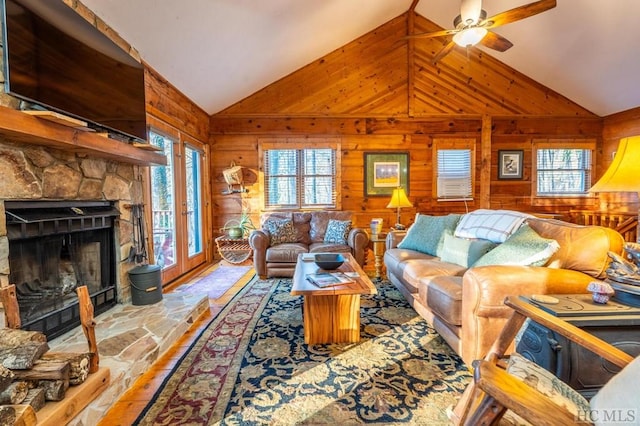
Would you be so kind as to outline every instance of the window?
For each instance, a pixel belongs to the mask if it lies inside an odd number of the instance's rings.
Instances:
[[[328,143],[324,138],[317,141],[307,139],[304,143],[288,140],[261,143],[264,175],[264,209],[309,209],[338,208],[337,202],[338,174],[339,167],[338,160],[339,145],[335,143]]]
[[[175,231],[176,227],[175,218],[175,196],[173,154],[174,142],[170,137],[157,133],[151,129],[149,133],[151,145],[162,148],[168,162],[166,166],[154,165],[150,166],[151,180],[150,188],[151,192],[152,222],[155,263],[164,268],[172,267],[177,261],[175,242],[176,238]]]
[[[591,175],[593,160],[591,155],[596,144],[574,143],[537,143],[534,146],[534,155],[536,166],[535,192],[537,196],[567,196],[586,195],[591,185]]]
[[[438,200],[449,201],[473,198],[474,144],[475,146],[475,140],[434,140],[434,171],[435,193]]]

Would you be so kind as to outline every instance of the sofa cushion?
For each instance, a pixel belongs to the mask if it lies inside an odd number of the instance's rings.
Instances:
[[[311,212],[294,212],[292,216],[293,216],[293,223],[298,235],[297,241],[307,245],[311,243],[311,240],[309,235],[310,229]]]
[[[308,249],[306,245],[299,243],[285,243],[269,247],[266,252],[266,262],[271,263],[296,263],[299,254],[308,252]]]
[[[560,248],[551,258],[546,266],[553,268],[562,268],[580,271],[598,279],[606,278],[606,270],[610,262],[607,252],[623,253],[624,240],[620,234],[613,229],[597,226],[581,226],[557,220],[531,218],[526,221],[531,227],[543,237],[555,239],[559,244]]]
[[[555,240],[544,238],[538,234],[526,224],[524,224],[503,243],[499,245],[480,258],[473,266],[504,265],[539,266],[543,266],[559,248],[558,244]]]
[[[504,242],[513,233],[517,230],[526,219],[533,216],[528,214],[515,211],[505,210],[499,210],[479,209],[463,216],[456,228],[454,234],[457,237],[473,239],[484,239],[498,243]]]
[[[402,241],[398,244],[398,248],[415,250],[424,253],[435,256],[438,254],[438,245],[445,229],[454,230],[461,216],[457,214],[452,214],[444,216],[433,216],[418,214],[413,225],[408,230],[406,235]]]
[[[309,245],[309,253],[320,253],[324,252],[331,253],[351,253],[351,247],[345,244],[323,243],[313,243]]]
[[[458,238],[449,233],[443,233],[443,244],[440,256],[442,261],[456,264],[468,268],[484,255],[492,249],[496,247],[496,243],[487,240]]]
[[[298,241],[298,235],[291,219],[270,219],[263,224],[263,228],[270,234],[270,246],[286,243],[293,243]]]
[[[462,306],[462,284],[463,280],[462,276],[434,276],[432,277],[425,277],[420,280],[418,287],[418,291],[421,302],[431,309],[434,313],[447,323],[451,325],[458,326],[462,324],[461,318]]]
[[[323,243],[328,224],[331,219],[343,221],[350,220],[352,219],[352,213],[348,211],[315,211],[311,213],[309,236],[312,243]]]
[[[403,277],[403,271],[406,261],[410,259],[433,259],[433,256],[423,253],[411,250],[392,248],[386,250],[384,254],[384,261],[387,271],[387,276]],[[408,290],[411,292],[417,292],[417,287]]]
[[[429,259],[410,259],[403,262],[399,267],[403,270],[401,275],[406,285],[407,289],[412,293],[417,293],[419,289],[419,282],[423,277],[436,276],[462,276],[467,269],[458,265],[441,261],[437,258]]]
[[[351,229],[351,220],[341,221],[333,219],[330,219],[328,223],[326,231],[324,237],[324,243],[329,243],[340,244],[344,245],[347,244],[347,240],[349,233]]]

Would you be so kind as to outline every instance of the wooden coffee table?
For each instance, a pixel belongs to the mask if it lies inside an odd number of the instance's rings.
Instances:
[[[360,296],[364,294],[377,294],[377,289],[373,284],[351,254],[344,254],[346,262],[337,270],[341,272],[354,272],[359,275],[352,283],[322,288],[317,287],[306,279],[307,274],[318,273],[318,268],[313,260],[303,260],[303,255],[299,255],[295,269],[291,295],[303,295],[303,319],[305,343],[310,344],[339,343],[352,343],[360,341]]]

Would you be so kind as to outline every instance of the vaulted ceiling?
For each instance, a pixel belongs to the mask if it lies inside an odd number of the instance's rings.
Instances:
[[[208,113],[213,114],[225,109],[255,92],[399,16],[410,8],[412,0],[186,0],[179,2],[167,0],[81,0],[92,10],[138,50],[143,60]],[[637,45],[640,40],[640,26],[636,22],[640,7],[636,0],[557,0],[557,7],[542,14],[498,28],[496,32],[512,41],[515,46],[503,53],[481,48],[490,55],[600,116],[604,116],[640,106],[640,87],[638,73],[640,62]],[[421,0],[416,7],[417,13],[443,28],[451,28],[453,18],[459,14],[459,0]],[[483,8],[491,15],[528,3],[534,0],[484,0]]]

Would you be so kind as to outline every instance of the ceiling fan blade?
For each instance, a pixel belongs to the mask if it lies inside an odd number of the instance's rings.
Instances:
[[[482,8],[482,0],[461,0],[461,21],[465,26],[477,23],[480,19]]]
[[[502,36],[491,31],[488,31],[486,35],[484,36],[480,42],[483,45],[496,51],[503,52],[507,50],[514,45],[507,39]]]
[[[448,36],[456,33],[460,31],[457,29],[450,29],[448,30],[444,30],[432,32],[415,34],[411,35],[408,35],[404,37],[405,39],[414,38],[431,38],[444,36]]]
[[[451,41],[441,49],[435,56],[431,61],[434,65],[450,52],[456,46],[455,42]]]
[[[504,25],[524,19],[546,11],[555,7],[556,7],[556,0],[542,0],[528,4],[500,13],[480,22],[478,25],[488,29]]]

